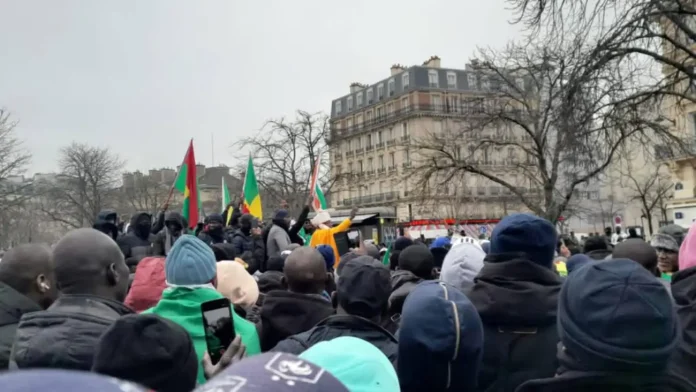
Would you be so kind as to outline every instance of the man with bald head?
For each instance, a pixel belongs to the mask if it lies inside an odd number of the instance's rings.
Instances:
[[[77,229],[68,233],[53,247],[53,258],[57,287],[61,295],[46,311],[31,313],[23,316],[18,327],[11,360],[19,368],[55,368],[90,371],[94,351],[101,336],[113,322],[123,315],[133,312],[122,303],[127,293],[129,270],[125,263],[123,255],[117,244],[109,237],[103,233],[93,229]]]
[[[285,261],[283,272],[284,276],[283,280],[288,290],[271,290],[266,294],[261,311],[261,322],[257,325],[261,342],[262,351],[267,351],[274,347],[277,343],[291,336],[308,330],[322,320],[333,314],[334,310],[329,298],[323,295],[327,280],[331,278],[327,273],[324,257],[316,249],[308,247],[300,247],[293,250]]]
[[[53,267],[52,257],[50,248],[44,245],[26,244],[13,248],[6,253],[0,263],[0,370],[8,368],[11,350],[19,321],[24,314],[43,310],[49,307],[57,296]]]

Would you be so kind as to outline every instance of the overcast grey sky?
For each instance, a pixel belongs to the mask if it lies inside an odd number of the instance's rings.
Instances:
[[[215,163],[232,163],[236,157],[229,145],[240,138],[253,133],[269,118],[290,115],[298,108],[310,111],[329,111],[331,100],[347,93],[350,82],[374,82],[387,76],[392,63],[419,64],[432,55],[440,55],[443,67],[463,67],[477,46],[501,46],[519,34],[519,27],[510,25],[511,14],[503,0],[351,0],[254,0],[0,0],[0,106],[9,109],[20,122],[18,133],[34,156],[29,173],[54,171],[59,148],[74,141],[109,147],[126,159],[129,170],[179,165],[189,139],[193,136],[198,160],[208,165],[212,162],[211,138],[214,134]]]

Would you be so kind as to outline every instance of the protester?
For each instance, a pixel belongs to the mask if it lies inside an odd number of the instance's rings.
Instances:
[[[588,264],[594,263],[598,261],[593,259],[588,256],[589,255],[583,254],[577,254],[570,257],[566,262],[567,274],[569,274],[578,269]]]
[[[18,325],[22,315],[43,310],[49,307],[58,295],[55,278],[51,250],[47,246],[31,244],[27,244],[12,248],[4,255],[0,266],[0,371],[8,368],[11,350]]]
[[[168,202],[164,204],[164,205],[157,215],[157,219],[153,222],[153,224],[151,228],[151,234],[156,235],[165,227],[165,222],[166,212],[168,208]]]
[[[471,289],[465,293],[477,309],[484,327],[484,353],[482,366],[478,378],[478,390],[514,391],[516,387],[528,380],[554,376],[557,366],[555,356],[558,334],[556,329],[557,307],[562,280],[553,270],[553,264],[557,235],[556,230],[550,222],[530,214],[513,214],[501,219],[492,232],[490,252]]]
[[[454,246],[447,254],[444,259],[440,275],[441,280],[463,291],[470,289],[474,283],[474,279],[483,267],[486,254],[478,245],[471,243],[464,242]]]
[[[117,242],[126,260],[127,265],[134,271],[140,260],[152,254],[152,246],[155,236],[151,234],[152,226],[152,219],[150,214],[146,213],[138,213],[131,218],[130,225],[131,232],[118,238]]]
[[[195,388],[198,368],[197,355],[187,331],[175,323],[154,315],[127,315],[116,321],[102,336],[96,349],[92,371],[145,386],[155,391],[180,392],[190,392]]]
[[[287,353],[268,353],[244,359],[221,370],[218,374],[205,384],[197,388],[194,392],[328,392],[354,392],[345,387],[339,380],[328,371],[309,361]]]
[[[143,388],[130,382],[117,379],[110,377],[87,372],[50,369],[35,369],[0,373],[0,389],[4,392],[41,392],[49,390],[53,392],[148,392]]]
[[[408,247],[399,253],[399,269],[391,274],[391,283],[392,291],[389,300],[389,309],[388,314],[392,319],[397,317],[401,312],[405,299],[418,283],[424,280],[436,279],[434,260],[433,256],[426,246],[417,244]]]
[[[678,270],[678,262],[680,242],[673,236],[665,233],[661,231],[661,232],[653,235],[651,239],[650,244],[655,250],[657,252],[658,264],[657,266],[660,273],[669,276]]]
[[[325,210],[319,211],[317,213],[311,221],[316,228],[312,236],[310,246],[314,248],[318,247],[320,245],[329,245],[333,249],[335,262],[334,268],[337,268],[341,256],[338,251],[335,239],[335,234],[347,231],[350,227],[358,211],[358,207],[353,207],[348,218],[344,220],[338,225],[336,227],[332,227],[331,218],[330,214]]]
[[[477,310],[461,291],[443,282],[425,282],[418,285],[407,298],[403,309],[399,334],[398,373],[402,392],[441,391],[475,391],[483,350],[483,328]],[[461,244],[456,247],[468,244]]]
[[[304,246],[309,246],[311,242],[311,238],[315,230],[315,228],[310,219],[305,219],[302,229],[298,232],[298,234],[302,239]]]
[[[232,234],[231,241],[237,256],[246,262],[249,266],[248,272],[253,273],[260,269],[261,265],[265,259],[265,246],[263,241],[261,229],[258,226],[258,220],[249,214],[243,214],[239,219],[239,228]]]
[[[123,304],[127,289],[129,272],[120,249],[112,239],[100,232],[93,229],[76,229],[67,234],[53,247],[53,257],[56,283],[61,292],[60,297],[45,311],[25,314],[20,321],[17,331],[11,360],[20,368],[35,368],[44,367],[79,370],[91,370],[95,347],[100,337],[111,324],[122,316],[133,312]]]
[[[335,260],[335,256],[332,248],[328,245],[319,245],[316,249],[322,256],[325,262],[327,272],[331,272],[334,270]]]
[[[693,366],[696,362],[696,229],[690,229],[680,248],[679,257],[679,271],[672,276],[671,291],[675,304],[678,317],[683,330],[682,344],[678,345],[677,351],[672,360],[671,367],[673,372],[689,380],[692,384],[696,385],[696,370]]]
[[[259,290],[257,282],[244,267],[241,258],[234,261],[225,260],[217,263],[217,290],[224,296],[235,306],[235,310],[246,315],[247,311],[257,302],[259,295]]]
[[[607,242],[605,237],[599,236],[593,236],[586,239],[583,248],[583,253],[592,259],[597,260],[603,260],[611,255],[612,251],[609,247],[609,243]]]
[[[182,235],[186,233],[187,224],[181,214],[177,212],[168,212],[166,215],[164,225],[164,230],[160,231],[154,238],[152,246],[152,254],[155,256],[166,256],[177,239]]]
[[[119,225],[118,215],[115,211],[111,210],[104,210],[99,212],[93,225],[93,228],[105,234],[110,237],[115,241],[119,238],[119,232],[118,223]]]
[[[314,196],[310,195],[307,200],[296,221],[289,227],[288,231],[288,235],[290,239],[291,243],[296,244],[303,246],[308,246],[310,242],[305,239],[307,235],[303,230],[309,214],[311,205]]]
[[[660,276],[658,268],[658,257],[653,247],[649,244],[641,239],[627,239],[614,247],[612,254],[612,259],[629,259],[634,261],[641,265],[652,274],[658,277]]]
[[[204,229],[196,236],[205,243],[210,245],[228,242],[225,236],[224,223],[223,215],[215,213],[206,216],[204,220]]]
[[[308,331],[291,337],[278,343],[271,351],[299,354],[318,343],[343,336],[350,336],[362,339],[376,346],[388,357],[392,364],[396,364],[398,344],[394,336],[379,325],[382,316],[386,311],[391,287],[389,279],[389,271],[380,263],[368,256],[362,256],[346,261],[341,268],[336,291],[333,298],[337,314],[327,318]]]
[[[286,279],[288,290],[274,290],[267,293],[261,311],[261,321],[257,327],[260,331],[261,347],[262,351],[267,351],[273,348],[281,341],[297,334],[307,331],[318,323],[334,313],[334,309],[329,298],[323,296],[328,275],[326,271],[324,259],[317,250],[307,247],[303,247],[293,251],[284,263],[284,279]]]
[[[558,326],[561,343],[558,350],[559,369],[557,376],[550,375],[547,379],[531,381],[519,388],[520,392],[541,391],[693,391],[694,386],[677,376],[667,374],[667,366],[679,343],[681,331],[669,294],[653,275],[633,261],[625,259],[615,259],[610,262],[596,263],[576,271],[570,275],[561,292],[559,302]]]
[[[281,209],[276,212],[272,221],[272,224],[264,235],[264,242],[266,245],[266,255],[268,259],[275,256],[279,256],[281,252],[291,244],[290,238],[288,232],[290,224],[290,218],[287,210]]]
[[[345,336],[318,343],[302,353],[299,357],[309,361],[325,369],[339,380],[351,391],[400,392],[399,380],[393,366],[389,360],[378,348],[364,340],[355,337]]]
[[[134,311],[140,313],[156,305],[162,297],[162,293],[167,287],[165,273],[165,257],[148,257],[140,261],[134,275],[134,278],[125,300],[124,303]]]
[[[162,297],[156,306],[142,313],[145,314],[154,314],[170,320],[180,325],[187,331],[193,342],[199,364],[206,350],[205,331],[201,316],[201,303],[224,298],[215,288],[217,272],[216,260],[210,246],[192,235],[184,235],[176,241],[165,261],[165,272],[167,283],[170,287],[162,292]],[[249,355],[260,353],[259,341],[255,326],[238,315],[231,309],[236,334],[241,336]],[[200,366],[197,379],[199,384],[205,382],[205,377]]]

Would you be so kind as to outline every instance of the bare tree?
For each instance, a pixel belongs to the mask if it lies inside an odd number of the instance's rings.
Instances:
[[[268,121],[257,135],[246,138],[233,145],[234,150],[249,150],[253,158],[257,180],[261,189],[261,196],[265,206],[278,206],[285,202],[293,212],[299,211],[303,206],[306,199],[313,166],[317,159],[321,157],[320,183],[324,192],[328,193],[334,181],[330,179],[328,149],[326,142],[329,132],[328,116],[321,113],[310,113],[298,109],[295,119],[289,120],[282,118]],[[242,173],[246,166],[246,161],[239,166]]]
[[[53,180],[38,184],[37,189],[40,194],[40,208],[50,219],[63,224],[68,227],[76,228],[93,225],[99,212],[105,209],[114,207],[118,201],[120,176],[124,163],[119,157],[108,149],[73,142],[70,146],[61,149],[59,162],[60,174]]]
[[[29,182],[21,182],[13,181],[13,177],[21,176],[26,170],[27,165],[30,163],[31,156],[22,146],[22,142],[15,136],[15,129],[17,122],[11,119],[9,112],[4,109],[0,108],[0,209],[5,209],[22,203],[28,195]]]
[[[515,196],[527,209],[554,222],[568,209],[576,189],[602,173],[614,161],[616,151],[629,140],[639,145],[641,140],[679,143],[655,114],[660,102],[658,93],[664,86],[661,80],[654,79],[647,64],[628,58],[594,57],[598,50],[584,31],[576,30],[573,35],[554,40],[535,39],[517,44],[511,44],[503,50],[482,49],[472,65],[479,89],[488,92],[483,96],[466,100],[447,109],[468,114],[463,125],[446,121],[441,131],[425,131],[425,136],[413,138],[410,148],[417,152],[415,172],[422,187],[439,187],[466,172],[489,180],[491,190],[499,187]]]
[[[621,173],[622,180],[629,191],[628,195],[628,200],[638,202],[641,208],[641,214],[647,220],[649,232],[652,236],[654,227],[653,220],[656,215],[661,215],[661,210],[673,193],[673,184],[668,170],[662,165],[649,163],[649,170],[626,170]]]
[[[131,213],[140,212],[148,212],[154,216],[158,213],[167,197],[169,190],[169,186],[160,182],[153,178],[137,171],[132,174],[132,183],[124,183],[121,189],[121,195],[126,205],[126,209],[131,211]]]

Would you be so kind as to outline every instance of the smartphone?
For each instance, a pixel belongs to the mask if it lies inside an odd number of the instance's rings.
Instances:
[[[232,314],[230,305],[230,301],[226,298],[222,298],[216,300],[205,302],[201,304],[202,319],[206,338],[207,350],[213,364],[217,364],[225,351],[230,345],[236,336]]]

